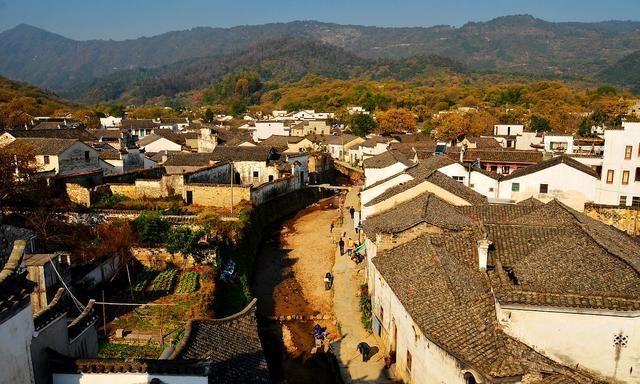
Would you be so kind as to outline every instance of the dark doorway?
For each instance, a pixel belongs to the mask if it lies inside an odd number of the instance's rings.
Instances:
[[[191,205],[193,202],[193,195],[192,191],[186,191],[186,203],[187,205]]]

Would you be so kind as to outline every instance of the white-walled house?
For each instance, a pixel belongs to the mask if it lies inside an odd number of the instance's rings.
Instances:
[[[362,225],[367,238],[367,281],[372,299],[373,333],[384,345],[384,353],[395,352],[394,374],[404,382],[421,383],[542,383],[547,382],[588,383],[611,382],[636,383],[640,378],[637,368],[640,351],[635,337],[640,329],[640,287],[639,266],[640,244],[624,233],[581,214],[556,201],[545,204],[533,199],[517,204],[493,204],[453,206],[429,192],[366,219]],[[481,224],[484,231],[474,231]]]
[[[137,141],[137,145],[146,152],[153,153],[157,153],[163,151],[182,151],[182,145],[159,135],[155,134],[151,134],[144,137]]]
[[[543,134],[543,139],[544,151],[550,153],[557,154],[570,154],[574,153],[574,138],[572,134],[558,133],[549,132]]]
[[[282,136],[290,136],[290,127],[288,122],[282,121],[278,121],[269,120],[265,121],[256,121],[255,126],[248,128],[252,133],[252,137],[255,142],[258,142],[266,139],[273,135]]]
[[[65,175],[83,172],[96,171],[102,169],[109,171],[112,165],[100,160],[98,152],[90,146],[76,139],[29,138],[18,138],[2,149],[9,152],[14,151],[21,153],[25,147],[35,156],[36,164],[38,168],[38,172],[44,175]]]
[[[572,158],[565,155],[561,155],[532,166],[519,169],[501,179],[499,185],[499,198],[516,202],[528,199],[532,197],[544,202],[557,199],[578,211],[583,211],[585,202],[591,202],[595,200],[599,176],[593,168],[583,164]]]
[[[640,122],[625,121],[620,128],[609,128],[605,130],[604,135],[605,140],[601,166],[602,171],[596,199],[596,203],[608,205],[640,206]]]
[[[365,176],[365,188],[381,180],[386,179],[401,172],[414,165],[415,163],[409,159],[401,152],[397,150],[390,150],[378,155],[368,158],[363,161],[363,165]]]
[[[106,116],[108,117],[100,118],[100,124],[101,128],[105,129],[109,129],[118,128],[121,126],[122,118],[118,117],[110,116]]]
[[[499,183],[502,176],[482,169],[477,167],[472,167],[469,165],[465,165],[451,160],[450,164],[437,168],[440,172],[467,186],[490,199],[498,198]]]

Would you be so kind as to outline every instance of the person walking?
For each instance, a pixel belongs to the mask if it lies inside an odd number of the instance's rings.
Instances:
[[[369,355],[371,348],[366,342],[360,342],[357,346],[358,353],[359,352],[362,356],[362,360],[363,362],[367,362],[369,358]]]
[[[352,220],[354,219],[354,215],[355,211],[354,207],[351,207],[349,210],[350,216]]]
[[[339,244],[340,254],[341,256],[344,255],[344,249],[345,243],[343,238],[341,237],[338,244]]]
[[[334,224],[335,223],[331,222],[330,227],[330,233],[332,233],[334,228]]]

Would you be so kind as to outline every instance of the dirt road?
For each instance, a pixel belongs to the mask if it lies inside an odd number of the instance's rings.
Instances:
[[[253,291],[258,300],[258,312],[261,318],[261,333],[265,350],[278,381],[285,380],[289,383],[336,383],[335,375],[332,371],[331,357],[323,353],[311,355],[311,351],[315,344],[311,331],[316,322],[300,322],[294,321],[282,323],[265,319],[272,316],[311,315],[323,315],[332,316],[332,291],[325,291],[323,280],[325,273],[332,270],[335,256],[335,243],[329,226],[337,219],[339,214],[335,198],[329,198],[301,211],[294,217],[273,227],[258,256],[253,278]],[[332,319],[317,322],[333,334],[337,333]]]

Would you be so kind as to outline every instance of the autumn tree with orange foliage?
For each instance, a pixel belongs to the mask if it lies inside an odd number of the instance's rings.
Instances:
[[[37,190],[37,179],[36,174],[38,170],[33,150],[30,146],[17,143],[9,147],[0,149],[0,202],[6,202],[28,197],[33,191]]]
[[[387,134],[411,132],[415,132],[417,123],[415,118],[409,110],[402,108],[397,108],[391,109],[385,112],[376,113],[376,118],[377,124],[376,129],[376,133],[383,134]]]
[[[440,140],[444,140],[448,141],[456,139],[466,135],[470,130],[470,124],[469,119],[467,116],[456,113],[448,113],[433,119],[432,121],[435,137]]]

